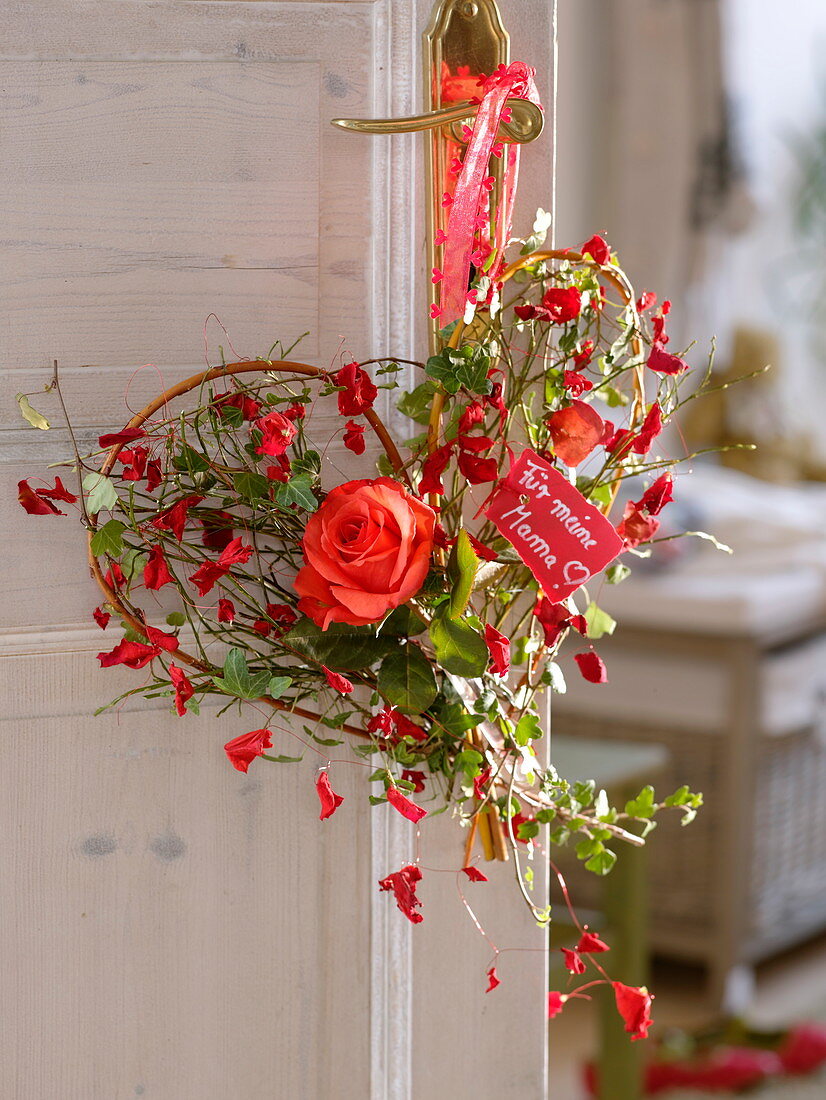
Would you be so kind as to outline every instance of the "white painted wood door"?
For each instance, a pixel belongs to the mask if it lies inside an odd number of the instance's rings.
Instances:
[[[107,1100],[140,1096],[162,1100],[381,1100],[544,1096],[544,960],[541,937],[519,905],[510,866],[497,866],[491,885],[473,895],[484,923],[500,946],[532,948],[501,956],[499,990],[483,995],[490,950],[471,925],[449,875],[425,875],[423,924],[412,929],[375,882],[413,857],[413,829],[385,807],[370,809],[359,777],[336,776],[350,814],[319,824],[310,765],[257,768],[247,778],[227,767],[221,745],[241,729],[237,719],[178,718],[142,703],[93,720],[94,708],[129,685],[129,672],[96,669],[101,636],[88,617],[97,597],[84,565],[84,539],[73,521],[28,517],[16,506],[16,482],[69,453],[64,429],[41,434],[21,426],[13,396],[44,384],[56,357],[82,442],[125,422],[124,391],[135,408],[158,389],[158,374],[134,370],[150,359],[168,384],[201,366],[204,320],[216,310],[241,353],[253,355],[309,329],[301,356],[327,364],[343,339],[356,356],[414,351],[423,259],[417,140],[370,138],[335,132],[328,118],[412,113],[418,104],[419,38],[430,0],[259,2],[252,0],[0,0],[0,387],[0,503],[3,530],[0,751],[0,991],[0,1096],[15,1100]],[[516,56],[537,64],[546,98],[550,84],[550,14],[543,0],[503,0]],[[550,142],[527,156],[521,217],[548,200]],[[424,831],[423,862],[429,867],[456,866],[458,832],[442,817]]]

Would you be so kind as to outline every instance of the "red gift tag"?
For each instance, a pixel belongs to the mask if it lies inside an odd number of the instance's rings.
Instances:
[[[519,556],[530,570],[547,596],[554,602],[567,598],[593,575],[602,571],[623,550],[623,542],[610,522],[572,485],[549,463],[530,450],[526,450],[512,467],[507,477],[495,492],[486,512],[502,535],[510,541]]]

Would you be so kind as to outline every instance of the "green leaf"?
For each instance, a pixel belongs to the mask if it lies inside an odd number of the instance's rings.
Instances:
[[[280,698],[291,684],[293,680],[289,677],[279,676],[272,676],[269,680],[265,694],[274,699]]]
[[[181,612],[172,612],[166,616],[166,621],[168,625],[175,627],[183,626],[186,621],[185,615]]]
[[[537,716],[531,712],[527,712],[521,716],[513,734],[514,740],[519,747],[526,747],[530,741],[543,737],[543,733]]]
[[[654,812],[655,799],[654,788],[650,785],[646,785],[636,798],[627,802],[625,808],[625,813],[630,816],[643,819],[651,817]]]
[[[483,638],[463,621],[450,618],[447,604],[443,604],[438,610],[431,623],[429,632],[439,666],[447,672],[468,678],[482,675],[487,666],[489,658],[487,646]]]
[[[605,570],[605,574],[606,580],[611,584],[619,584],[631,574],[631,569],[626,565],[622,563],[616,563]]]
[[[293,477],[287,482],[279,484],[276,490],[275,497],[277,503],[284,508],[296,505],[310,512],[315,512],[318,508],[318,501],[313,491],[313,476],[308,471]]]
[[[20,412],[23,418],[33,427],[42,430],[47,430],[51,427],[49,421],[40,413],[32,407],[26,395],[18,393],[16,397]]]
[[[454,763],[457,771],[463,771],[466,775],[471,776],[478,775],[481,769],[484,759],[483,755],[475,749],[464,749],[456,755]]]
[[[616,854],[609,849],[602,848],[603,850],[595,854],[585,862],[585,868],[594,873],[600,875],[605,875],[609,873],[615,864],[617,859]]]
[[[665,805],[670,807],[687,805],[690,801],[691,793],[688,786],[684,785],[671,795],[666,797],[664,801]]]
[[[584,615],[586,622],[586,637],[593,640],[598,640],[607,634],[612,635],[617,625],[615,620],[592,601],[586,609]]]
[[[122,536],[127,527],[118,520],[112,519],[96,530],[91,539],[91,551],[97,557],[107,554],[112,557],[118,557],[122,552],[124,548]]]
[[[448,607],[448,615],[453,619],[459,618],[467,608],[479,563],[465,528],[460,528],[456,540],[448,558],[447,575],[451,585],[451,591]]]
[[[183,444],[178,453],[173,458],[173,465],[176,470],[188,472],[192,475],[204,472],[209,469],[209,463],[203,455],[187,444]]]
[[[374,629],[367,627],[356,627],[333,623],[325,632],[309,619],[303,618],[298,621],[280,641],[317,665],[325,665],[335,671],[359,671],[371,666],[397,647],[397,642],[391,637],[375,636]]]
[[[120,563],[123,574],[129,585],[143,569],[149,557],[136,548],[127,548],[123,554]]]
[[[432,704],[436,697],[438,690],[433,670],[428,660],[415,645],[409,644],[389,654],[382,663],[379,670],[377,684],[379,690],[393,706],[405,713],[420,714]]]
[[[255,471],[243,470],[235,474],[233,478],[233,485],[236,493],[245,500],[252,501],[269,497],[271,482],[263,475]]]
[[[249,697],[250,672],[245,656],[240,648],[234,647],[227,652],[223,667],[223,676],[220,681],[215,677],[215,682],[230,694],[245,698]]]
[[[431,407],[435,390],[433,383],[429,381],[423,383],[410,392],[403,393],[397,403],[397,407],[400,412],[417,423],[427,425],[429,421]]]
[[[93,515],[104,509],[111,510],[118,500],[117,492],[113,483],[109,478],[98,472],[91,472],[83,479],[82,486],[86,496],[86,505],[89,513]]]
[[[426,629],[426,623],[407,606],[402,605],[394,610],[382,623],[380,629],[381,634],[402,637],[409,637],[418,635]]]
[[[490,358],[485,347],[478,345],[474,347],[465,346],[460,349],[445,348],[438,354],[429,358],[426,365],[426,373],[440,382],[448,393],[455,394],[462,387],[476,394],[486,395],[491,392],[492,384],[487,375],[490,365]]]
[[[295,763],[303,761],[303,755],[296,757],[284,755],[276,755],[262,754],[263,758],[269,761],[279,763]]]

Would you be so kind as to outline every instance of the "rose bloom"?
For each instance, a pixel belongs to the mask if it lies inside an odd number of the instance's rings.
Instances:
[[[300,597],[297,607],[325,631],[333,621],[359,626],[374,623],[419,592],[430,566],[436,514],[424,503],[407,492],[402,485],[387,477],[371,480],[350,481],[332,490],[318,511],[309,518],[303,540],[305,565],[298,573],[294,585]]]

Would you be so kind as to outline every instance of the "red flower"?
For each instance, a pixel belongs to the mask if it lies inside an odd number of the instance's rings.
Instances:
[[[535,319],[541,315],[537,307],[531,304],[515,305],[514,308],[514,312],[518,318],[524,321]]]
[[[547,420],[556,456],[568,467],[575,467],[587,458],[602,440],[605,432],[605,423],[602,418],[591,406],[575,399],[570,405],[553,413]]]
[[[584,635],[587,628],[584,616],[571,614],[564,604],[551,602],[544,594],[537,603],[533,613],[543,628],[545,645],[551,647],[555,644],[564,631],[572,627]]]
[[[137,446],[130,450],[123,450],[119,452],[118,459],[124,466],[121,476],[123,480],[132,481],[138,481],[143,478],[146,468],[149,452],[148,448]]]
[[[488,766],[477,776],[473,780],[473,792],[474,798],[480,801],[484,801],[486,797],[485,785],[489,782],[491,775],[491,767]]]
[[[461,415],[458,424],[458,434],[460,437],[468,434],[476,424],[484,423],[485,415],[484,407],[480,401],[475,400],[467,405]]]
[[[625,1029],[632,1037],[632,1041],[647,1038],[648,1030],[652,1022],[650,1014],[652,999],[645,987],[631,987],[619,982],[612,982],[617,1006],[620,1014],[625,1022]]]
[[[179,648],[179,641],[176,635],[161,630],[147,625],[145,629],[148,638],[148,642],[159,649],[169,652],[173,652]]]
[[[603,440],[606,451],[611,455],[624,456],[631,450],[632,443],[634,439],[634,433],[628,429],[620,428]]]
[[[444,488],[441,477],[450,460],[452,449],[452,444],[448,443],[442,445],[430,454],[423,464],[421,481],[419,485],[419,493],[423,496],[427,494],[444,494]]]
[[[125,584],[125,577],[121,568],[118,562],[112,562],[104,577],[105,582],[113,589],[117,589],[122,588]]]
[[[132,442],[137,439],[146,436],[146,431],[140,427],[135,428],[128,428],[116,433],[105,434],[99,437],[99,446],[103,449],[108,449],[114,446]]]
[[[170,663],[169,670],[169,677],[175,689],[175,707],[179,716],[183,716],[186,712],[186,708],[185,704],[191,699],[194,694],[194,688],[184,671],[173,663]]]
[[[204,529],[201,538],[202,545],[207,549],[216,550],[224,550],[234,537],[233,522],[233,516],[225,511],[211,511],[203,514],[200,519]]]
[[[153,459],[148,462],[146,474],[146,488],[149,493],[153,492],[160,484],[162,480],[162,473],[160,459]]]
[[[322,665],[322,670],[330,687],[344,695],[350,694],[354,689],[352,682],[345,677],[337,673]]]
[[[784,1066],[781,1060],[775,1052],[750,1048],[729,1047],[714,1052],[707,1063],[692,1067],[690,1084],[696,1088],[713,1092],[738,1093],[758,1085],[768,1077],[782,1074]]]
[[[592,258],[597,264],[604,265],[610,263],[610,248],[602,237],[598,235],[594,236],[582,244],[579,251],[584,255],[590,254]]]
[[[563,373],[563,381],[564,387],[574,398],[578,398],[585,392],[593,389],[593,383],[580,373],[573,371],[565,370]]]
[[[547,1004],[547,1015],[550,1020],[558,1015],[562,1010],[569,996],[556,991],[552,991],[548,993]]]
[[[360,414],[372,407],[379,392],[370,377],[354,360],[340,369],[333,377],[336,386],[343,387],[338,394],[338,403],[339,413],[343,416],[352,416]]]
[[[197,588],[200,596],[204,596],[209,592],[217,581],[228,573],[233,565],[246,563],[252,555],[253,551],[252,547],[243,545],[241,536],[233,539],[221,554],[216,563],[205,562],[190,576],[190,580]]]
[[[425,788],[425,773],[419,770],[403,769],[401,779],[413,784],[414,793],[421,793]]]
[[[475,866],[469,866],[461,868],[471,882],[485,882],[490,880]]]
[[[258,619],[253,622],[252,627],[256,632],[264,637],[269,637],[272,632],[272,624],[263,619]]]
[[[495,459],[480,457],[467,449],[460,449],[457,458],[457,463],[460,471],[470,484],[474,485],[494,481],[499,477],[499,469]]]
[[[236,614],[234,604],[228,598],[219,598],[217,607],[218,609],[217,618],[219,622],[233,623]]]
[[[657,302],[657,294],[646,290],[636,302],[636,308],[639,313],[645,312],[655,306]]]
[[[395,745],[402,737],[409,736],[419,742],[427,740],[427,733],[390,705],[385,705],[380,712],[369,719],[366,728],[368,732],[375,733],[380,732]]]
[[[407,865],[397,872],[391,874],[379,882],[380,891],[393,891],[398,909],[413,923],[420,923],[423,919],[422,915],[414,910],[421,907],[421,902],[416,896],[417,883],[421,880],[422,876],[418,867],[414,865]]]
[[[510,644],[508,638],[491,625],[487,624],[485,630],[485,641],[491,658],[490,665],[491,669],[495,675],[503,677],[508,674],[510,667]]]
[[[608,682],[607,671],[604,663],[597,653],[592,650],[590,651],[574,655],[574,659],[578,666],[581,674],[588,681],[596,684]]]
[[[256,450],[257,455],[269,455],[277,457],[283,455],[297,434],[297,429],[294,423],[278,411],[272,411],[254,422],[252,427],[262,432],[262,438]]]
[[[265,473],[268,479],[284,483],[289,480],[291,473],[291,464],[286,455],[278,456],[276,465],[268,465],[265,469]]]
[[[161,653],[161,647],[157,645],[150,645],[140,642],[123,640],[109,653],[102,652],[97,655],[100,662],[101,667],[110,667],[121,664],[133,669],[140,669]]]
[[[652,348],[646,365],[652,370],[658,373],[672,375],[677,375],[689,369],[689,364],[678,356],[664,351],[659,344],[655,344]]]
[[[189,509],[197,505],[204,499],[201,495],[191,494],[182,498],[173,505],[165,509],[150,521],[152,526],[160,530],[169,530],[180,543]]]
[[[316,789],[321,805],[321,811],[319,819],[323,821],[331,816],[342,803],[345,799],[333,791],[330,783],[329,776],[326,770],[322,770],[318,774],[316,781]]]
[[[298,617],[293,608],[286,604],[267,603],[266,610],[268,616],[283,627],[288,627],[295,623]]]
[[[488,993],[495,989],[501,983],[497,975],[495,966],[486,971],[489,983],[485,992]]]
[[[398,788],[394,787],[390,787],[387,792],[387,801],[404,817],[414,823],[416,823],[426,816],[427,812],[423,809],[404,796]]]
[[[151,550],[143,572],[143,578],[146,588],[150,590],[157,590],[169,583],[174,583],[174,579],[169,570],[164,556],[160,546],[154,546]]]
[[[574,287],[563,288],[553,287],[546,292],[542,300],[542,307],[547,313],[551,322],[557,324],[563,324],[578,317],[582,307],[582,297],[580,291]]]
[[[233,767],[242,772],[247,773],[250,763],[257,757],[263,755],[266,748],[272,747],[271,735],[269,729],[259,729],[239,736],[226,743],[224,749]]]
[[[650,515],[657,515],[665,505],[673,500],[673,478],[669,472],[660,476],[644,493],[640,501],[634,505],[638,510],[645,511]]]
[[[632,444],[632,448],[637,454],[645,455],[652,445],[654,438],[659,435],[662,429],[662,416],[659,404],[654,402],[648,412],[639,431]]]
[[[42,497],[54,500],[59,500],[68,503],[75,503],[78,499],[76,495],[68,491],[63,484],[59,476],[55,478],[55,486],[51,489],[44,488],[37,491],[38,495]]]
[[[105,612],[101,607],[96,607],[93,612],[93,617],[98,626],[103,630],[105,630],[111,618],[111,614],[109,612]]]
[[[364,437],[365,427],[350,419],[345,425],[344,442],[345,447],[357,455],[363,454],[365,450],[365,442]]]
[[[18,500],[27,513],[34,515],[44,515],[48,514],[61,515],[67,514],[60,510],[53,504],[42,496],[42,491],[38,492],[33,491],[26,480],[18,481]]]
[[[653,517],[648,516],[637,509],[633,502],[628,502],[625,507],[623,519],[616,529],[618,533],[624,540],[627,547],[634,548],[641,543],[649,541],[656,533],[660,526],[660,521]]]
[[[214,404],[220,416],[223,416],[223,410],[228,407],[240,410],[243,420],[254,420],[259,414],[262,405],[243,391],[221,397],[215,400]]]
[[[586,930],[583,932],[575,950],[581,954],[596,953],[603,953],[610,950],[609,946],[595,934]]]
[[[595,347],[594,340],[588,339],[582,345],[579,351],[573,355],[574,363],[579,370],[590,363],[592,358]]]
[[[529,838],[524,838],[519,836],[519,830],[521,826],[534,823],[536,819],[533,817],[525,815],[520,812],[512,816],[510,820],[511,826],[515,839],[521,843],[527,844]]]
[[[826,1062],[826,1028],[823,1024],[811,1023],[802,1023],[793,1026],[784,1039],[778,1051],[779,1057],[786,1072],[793,1075],[809,1074]]]
[[[565,948],[561,948],[565,961],[565,965],[571,974],[581,974],[585,973],[586,969],[585,963],[577,951]]]

